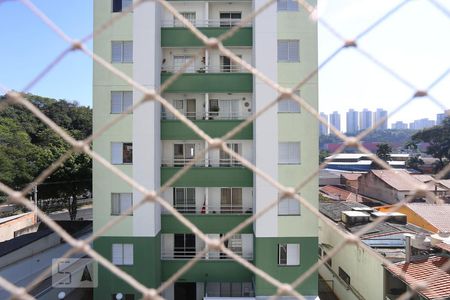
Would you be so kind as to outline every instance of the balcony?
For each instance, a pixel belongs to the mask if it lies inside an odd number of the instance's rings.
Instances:
[[[251,215],[253,211],[253,188],[229,187],[225,188],[215,187],[206,188],[202,187],[184,188],[173,187],[165,191],[162,196],[166,201],[180,212],[180,213],[188,215],[199,215],[204,216],[212,214],[213,215]],[[167,210],[163,209],[162,214],[170,214]]]
[[[205,248],[204,242],[191,233],[171,234],[165,234],[161,234],[161,260],[187,260],[191,259]],[[235,234],[230,239],[225,242],[225,246],[236,254],[247,260],[253,260],[253,234]],[[232,260],[226,254],[216,250],[209,250],[205,255],[200,258],[203,260],[213,261],[222,260]],[[209,237],[219,239],[223,234],[208,234]]]

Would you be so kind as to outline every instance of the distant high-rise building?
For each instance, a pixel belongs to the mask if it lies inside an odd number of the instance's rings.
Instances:
[[[398,122],[392,123],[391,128],[394,129],[398,130],[403,129],[408,129],[408,124],[401,121],[396,121]]]
[[[437,123],[433,120],[431,120],[427,118],[422,118],[424,119],[415,120],[411,123],[410,124],[409,128],[411,129],[418,130],[431,127],[435,125]]]
[[[320,122],[319,129],[320,135],[328,135],[328,125],[326,125]],[[320,116],[328,122],[329,122],[328,115],[322,112],[321,114],[320,112]]]
[[[448,117],[450,117],[450,109],[448,110],[447,110],[443,113],[437,114],[436,119],[436,125],[441,125],[444,119]]]
[[[334,111],[331,115],[330,113],[329,120],[330,124],[336,128],[336,129],[341,130],[341,118],[340,114],[336,111]]]
[[[350,109],[346,114],[346,132],[349,133],[354,133],[358,131],[359,130],[358,121],[358,112],[352,109]]]
[[[388,113],[386,110],[379,108],[378,108],[374,114],[374,124],[376,124],[381,120],[384,118],[385,118],[380,126],[377,127],[377,129],[382,130],[384,130],[388,128],[388,120],[387,115],[388,117]]]
[[[373,121],[373,112],[367,109],[363,109],[362,113],[361,111],[360,113],[359,124],[360,130],[364,130],[368,128],[372,127]]]

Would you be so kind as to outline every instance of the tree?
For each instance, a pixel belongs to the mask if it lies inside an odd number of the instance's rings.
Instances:
[[[330,154],[330,152],[326,150],[321,150],[319,154],[319,162],[320,164],[324,162],[327,156],[328,157]]]
[[[419,155],[412,155],[406,162],[406,167],[409,168],[417,170],[419,170],[420,166],[424,164],[424,162],[420,157]]]
[[[383,144],[378,144],[377,147],[376,155],[382,160],[386,162],[391,160],[391,157],[392,149],[390,145],[385,143],[381,143]]]
[[[450,160],[450,117],[446,117],[441,125],[435,126],[421,130],[412,136],[412,141],[415,143],[424,142],[429,144],[426,153],[432,156],[438,160],[434,166],[434,171],[438,172],[444,168],[448,164]],[[447,173],[447,178],[449,175]]]
[[[44,170],[70,149],[69,145],[29,111],[20,105],[7,105],[0,113],[0,181],[17,190],[21,189],[31,182]],[[92,180],[91,158],[83,154],[73,154],[59,169],[46,179],[43,185],[39,187],[39,199],[48,199],[63,198],[67,200],[67,207],[72,219],[76,219],[77,198],[87,190],[91,190]],[[83,139],[90,135],[92,130],[92,108],[79,106],[79,103],[42,97],[26,93],[25,98],[33,104],[76,139]],[[0,96],[0,103],[6,100],[6,96]]]

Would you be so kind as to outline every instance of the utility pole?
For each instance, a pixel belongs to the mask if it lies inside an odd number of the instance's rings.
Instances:
[[[37,192],[38,194],[37,184],[33,187],[33,191],[34,207],[34,213],[35,223],[39,222],[38,221],[37,213],[38,203],[38,196]]]

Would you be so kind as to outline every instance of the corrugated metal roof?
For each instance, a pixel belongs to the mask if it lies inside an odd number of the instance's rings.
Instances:
[[[440,204],[418,203],[410,203],[405,205],[417,214],[435,227],[441,232],[450,232],[450,219],[449,221],[450,213],[450,204]]]
[[[363,174],[359,173],[342,173],[341,176],[348,180],[356,180]]]
[[[392,273],[397,276],[403,278],[399,275],[405,272],[405,276],[402,280],[406,282],[408,285],[412,285],[418,282],[426,282],[428,285],[426,289],[419,293],[429,299],[441,299],[450,297],[450,272],[442,270],[442,266],[449,261],[447,257],[432,256],[425,259],[413,261],[409,263],[402,262],[386,268]]]
[[[409,191],[417,189],[417,188],[424,183],[417,179],[404,170],[372,170],[371,172],[380,179],[390,186],[399,191]],[[435,191],[435,188],[430,186],[426,189],[430,191]],[[444,191],[440,188],[437,188],[438,191]]]
[[[417,175],[413,175],[413,177],[421,181],[422,182],[428,182],[433,180],[434,179],[431,175],[425,174],[415,174]]]

